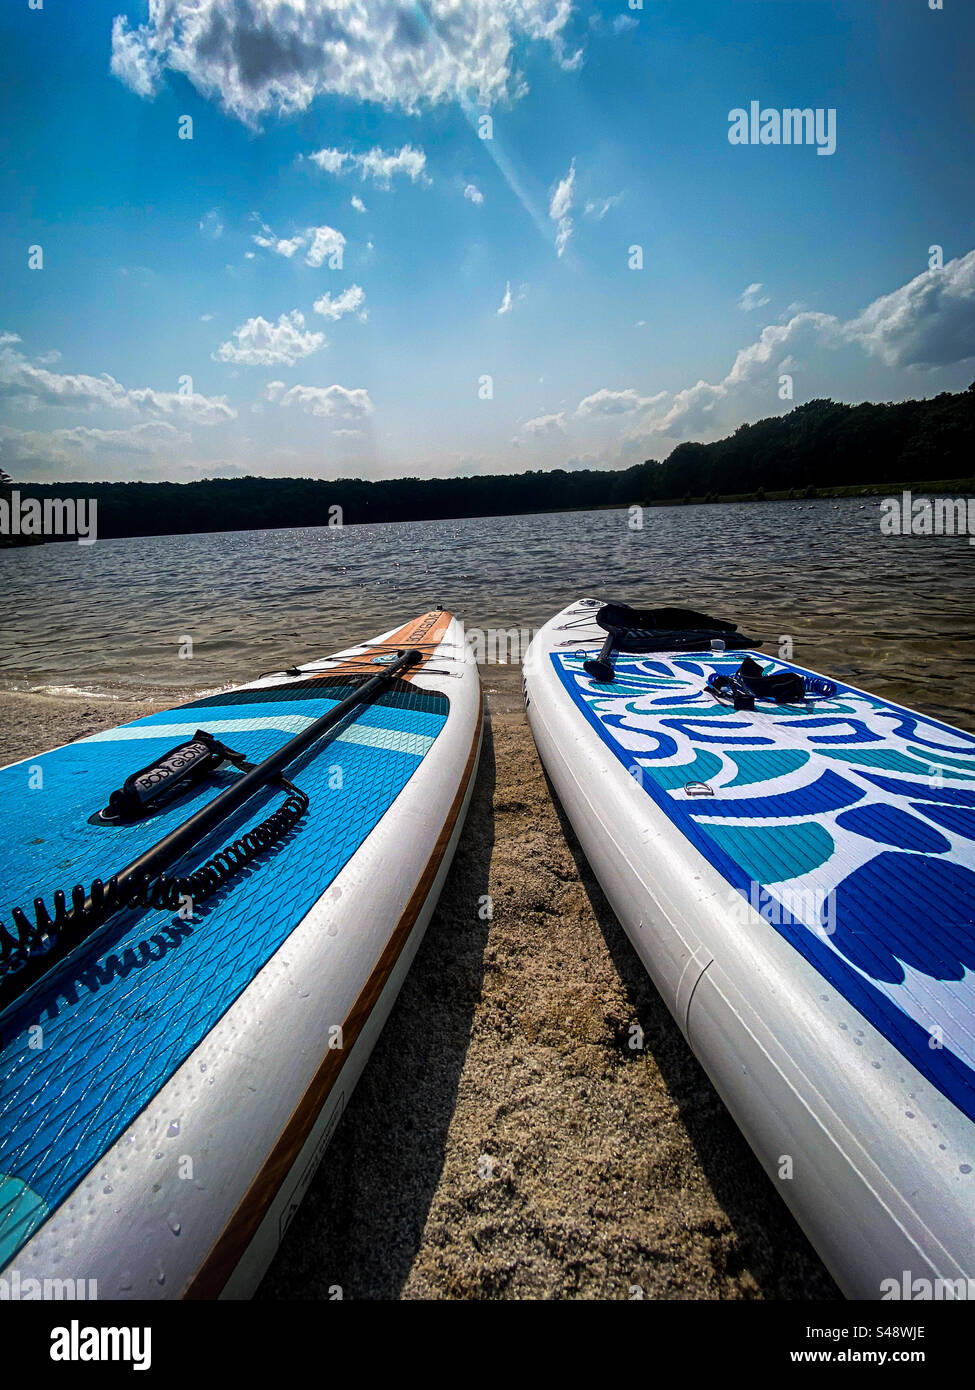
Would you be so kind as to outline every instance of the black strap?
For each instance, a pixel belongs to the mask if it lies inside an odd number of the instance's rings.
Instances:
[[[756,698],[773,701],[780,704],[803,703],[806,693],[806,687],[802,677],[796,672],[782,672],[765,675],[761,666],[750,657],[745,657],[737,671],[731,677],[715,673],[709,678],[706,688],[716,698],[726,703],[732,703],[735,710],[754,710]]]
[[[204,730],[197,730],[192,739],[180,744],[149,765],[130,775],[121,788],[111,793],[107,805],[99,814],[99,819],[110,822],[131,822],[148,816],[190,785],[206,778],[226,761],[247,772],[252,766],[243,754],[237,753]]]

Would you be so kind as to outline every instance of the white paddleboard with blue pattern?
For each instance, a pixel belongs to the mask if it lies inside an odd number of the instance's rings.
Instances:
[[[833,697],[736,710],[704,689],[710,675],[735,673],[745,651],[618,654],[613,683],[601,684],[582,669],[607,635],[594,622],[598,601],[578,600],[539,631],[524,665],[528,715],[541,758],[607,896],[666,1002],[773,1181],[847,1295],[878,1299],[885,1279],[941,1279],[948,1298],[975,1277],[975,737],[840,683]],[[803,669],[752,651],[769,672]]]

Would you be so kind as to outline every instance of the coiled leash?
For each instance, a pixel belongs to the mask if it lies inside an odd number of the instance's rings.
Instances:
[[[779,672],[766,675],[762,666],[746,655],[737,671],[730,676],[715,672],[709,677],[705,688],[712,696],[726,704],[732,704],[735,710],[754,710],[756,699],[771,701],[777,704],[801,704],[809,697],[830,698],[836,694],[836,684],[822,677],[803,676],[796,672]]]
[[[256,766],[203,730],[147,768],[133,774],[91,821],[108,824],[137,820],[155,812],[226,761],[243,773],[231,785],[152,847],[105,881],[96,878],[87,892],[81,883],[72,888],[70,905],[62,889],[53,894],[53,916],[41,898],[34,899],[34,924],[19,906],[12,911],[13,931],[0,922],[0,1012],[120,911],[129,907],[177,911],[188,896],[195,903],[205,900],[262,853],[286,837],[304,815],[310,804],[308,795],[284,776],[284,768],[309,746],[410,667],[423,661],[422,652],[410,648]],[[255,793],[270,784],[286,791],[285,801],[260,824],[228,844],[193,872],[170,879],[163,870],[175,863]]]

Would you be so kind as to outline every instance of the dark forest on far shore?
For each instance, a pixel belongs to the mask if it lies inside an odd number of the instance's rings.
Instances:
[[[328,525],[338,506],[344,524],[489,516],[583,508],[718,500],[723,497],[815,496],[818,489],[889,486],[971,478],[975,453],[975,382],[966,392],[941,394],[925,400],[855,406],[815,399],[783,415],[740,426],[732,435],[712,443],[681,443],[662,462],[648,461],[623,470],[556,470],[432,479],[405,478],[386,480],[239,477],[189,482],[4,483],[0,495],[6,499],[14,488],[25,498],[97,498],[98,538]]]

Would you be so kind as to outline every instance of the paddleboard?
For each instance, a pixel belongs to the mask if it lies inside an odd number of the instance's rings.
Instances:
[[[75,1281],[81,1296],[108,1299],[247,1297],[255,1290],[315,1173],[423,936],[455,850],[473,787],[481,740],[481,684],[458,619],[438,609],[338,654],[95,735],[1,769],[0,919],[10,929],[12,908],[83,885],[132,861],[246,773],[229,762],[141,820],[108,824],[99,814],[126,779],[203,730],[257,765],[413,648],[418,662],[365,699],[296,758],[286,774],[309,803],[294,825],[191,912],[127,907],[0,1012],[0,1278],[43,1291],[46,1280]],[[186,854],[187,872],[280,807],[284,791],[270,784]]]
[[[975,737],[838,681],[825,698],[826,678],[755,650],[616,652],[610,682],[596,680],[583,667],[598,659],[607,632],[594,620],[602,602],[580,598],[540,628],[525,658],[526,711],[542,762],[605,894],[676,1021],[766,1170],[845,1294],[858,1298],[975,1296]],[[787,705],[759,699],[747,710],[706,690],[716,674],[730,680],[748,655],[769,673],[796,673],[810,695]]]

